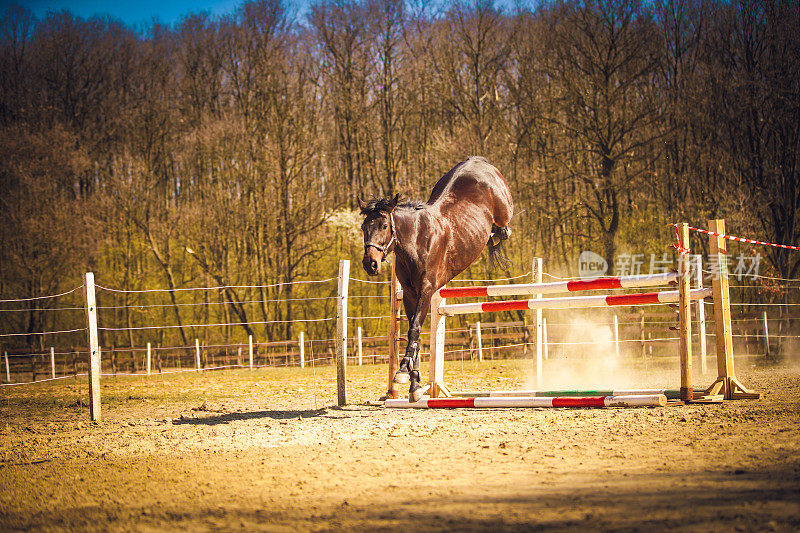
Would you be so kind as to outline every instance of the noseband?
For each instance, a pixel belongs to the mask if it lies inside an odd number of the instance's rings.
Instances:
[[[382,253],[381,261],[384,261],[386,257],[390,251],[390,247],[397,241],[396,236],[395,226],[392,212],[389,213],[390,227],[390,240],[384,245],[380,245],[373,242],[372,241],[365,243],[365,253],[368,248],[372,247]]]

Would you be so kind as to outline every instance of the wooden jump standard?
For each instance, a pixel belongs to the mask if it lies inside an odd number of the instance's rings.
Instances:
[[[661,303],[678,303],[679,310],[681,387],[676,396],[672,390],[669,395],[688,402],[696,397],[692,387],[692,370],[690,301],[713,297],[717,346],[718,378],[703,394],[720,395],[726,399],[759,398],[760,394],[748,390],[735,378],[733,362],[728,276],[727,269],[720,269],[713,278],[711,289],[690,289],[689,262],[680,260],[679,272],[644,276],[610,277],[576,281],[455,288],[442,288],[434,294],[431,303],[431,352],[428,389],[430,396],[412,405],[406,400],[387,400],[386,407],[444,408],[449,407],[534,407],[579,406],[586,407],[640,405],[665,405],[667,391],[635,391],[643,394],[616,394],[621,391],[501,391],[474,394],[473,398],[453,398],[443,381],[445,317],[459,314],[552,308],[576,308],[654,304]],[[619,288],[630,288],[662,285],[676,281],[679,290],[622,295],[567,297],[458,304],[447,304],[445,298],[550,293]],[[726,242],[720,237],[711,236],[711,255],[719,265],[725,264]],[[689,224],[682,223],[677,225],[680,250],[689,250]],[[710,220],[708,228],[724,235],[724,220]]]

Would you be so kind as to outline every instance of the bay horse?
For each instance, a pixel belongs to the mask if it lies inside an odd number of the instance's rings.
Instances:
[[[404,310],[409,321],[408,340],[404,356],[394,377],[394,383],[410,383],[409,400],[416,403],[424,392],[420,380],[420,328],[429,312],[432,294],[478,259],[485,246],[489,248],[490,261],[493,265],[508,261],[502,249],[503,242],[511,234],[507,226],[513,215],[513,203],[509,187],[498,170],[483,157],[471,157],[459,163],[437,181],[427,202],[410,202],[398,204],[399,194],[390,199],[378,199],[365,202],[358,198],[361,214],[365,216],[362,228],[364,240],[363,268],[369,276],[380,274],[381,264],[389,253],[394,252],[396,257],[396,274],[403,291]]]

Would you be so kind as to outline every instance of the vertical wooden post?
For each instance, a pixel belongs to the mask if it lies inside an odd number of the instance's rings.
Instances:
[[[549,356],[548,351],[549,353],[548,344],[548,331],[547,322],[546,318],[543,318],[543,329],[542,327],[543,335],[543,354],[544,360],[548,360]]]
[[[642,359],[645,359],[646,355],[645,328],[645,316],[643,311],[640,311],[640,333],[641,351],[641,355]]]
[[[304,368],[305,366],[304,340],[304,332],[300,332],[298,341],[299,347],[300,368]]]
[[[347,347],[347,304],[349,280],[350,264],[350,260],[339,260],[337,304],[337,330],[336,357],[337,379],[337,399],[339,407],[347,404],[346,391],[346,369]]]
[[[55,379],[56,375],[55,366],[55,358],[54,347],[50,347],[50,357],[51,375],[51,379]]]
[[[101,363],[98,332],[97,325],[97,310],[94,277],[94,273],[88,272],[85,276],[85,304],[86,308],[89,361],[88,369],[90,404],[90,418],[94,421],[100,421],[101,417],[101,407],[100,384]]]
[[[478,357],[479,361],[483,362],[483,352],[482,339],[481,322],[477,321],[475,325],[476,331],[476,336],[478,352]]]
[[[151,343],[147,341],[146,350],[146,373],[149,377],[151,374]]]
[[[701,373],[704,374],[707,372],[707,346],[706,331],[705,308],[705,303],[703,299],[697,300],[697,309],[698,331],[701,369]],[[696,257],[696,271],[695,275],[696,283],[696,288],[703,289],[703,273],[702,256],[698,254]]]
[[[617,314],[613,314],[613,329],[615,349],[615,355],[618,360],[620,356],[620,348],[619,329],[618,318]]]
[[[765,358],[770,358],[770,352],[769,335],[767,314],[765,310],[763,313],[763,336],[764,350]]]
[[[542,309],[535,309],[535,327],[536,335],[535,339],[536,345],[535,359],[536,387],[541,387],[542,377],[543,356],[542,339],[542,319],[543,321]],[[542,283],[543,279],[542,270],[543,266],[543,262],[542,258],[535,257],[533,261],[533,283]],[[535,298],[540,299],[544,296],[538,293]]]
[[[708,394],[723,394],[725,399],[744,398],[759,398],[761,394],[750,391],[741,384],[735,376],[732,341],[729,288],[727,261],[727,244],[725,239],[714,235],[709,235],[710,259],[712,263],[712,292],[715,321],[715,334],[717,366],[718,374],[717,380],[708,388]],[[719,234],[725,234],[725,222],[721,219],[709,220],[709,230]]]
[[[253,339],[252,335],[248,335],[248,339],[249,361],[249,370],[253,370]]]
[[[445,300],[440,296],[440,292],[436,290],[431,299],[430,314],[430,350],[429,373],[430,395],[433,399],[440,396],[450,396],[449,392],[444,384],[444,357],[445,345],[446,317],[440,314],[439,310],[440,306],[444,304]]]
[[[200,349],[199,344],[199,339],[195,339],[195,368],[199,370],[201,367]]]
[[[390,308],[390,315],[388,341],[388,377],[387,398],[391,398],[395,399],[399,398],[399,387],[394,381],[395,374],[399,369],[399,341],[400,319],[401,315],[400,304],[402,300],[402,293],[399,282],[396,275],[396,254],[392,253],[391,258]]]
[[[692,340],[690,266],[688,253],[681,252],[678,263],[679,269],[678,281],[679,303],[679,326],[680,332],[679,341],[681,374],[680,399],[686,402],[693,401],[692,370]],[[684,249],[689,250],[689,226],[684,222],[677,225],[679,245]]]
[[[11,382],[10,377],[10,372],[9,361],[7,351],[4,351],[5,370],[6,378],[6,382],[9,383]]]
[[[358,354],[358,366],[362,366],[362,357],[363,353],[362,348],[362,327],[358,325],[357,332]]]

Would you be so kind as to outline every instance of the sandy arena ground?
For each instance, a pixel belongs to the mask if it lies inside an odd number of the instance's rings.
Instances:
[[[85,378],[0,390],[0,530],[257,530],[280,531],[374,530],[465,531],[473,530],[750,531],[800,531],[800,370],[787,364],[772,366],[737,360],[739,378],[764,394],[762,399],[663,408],[439,410],[390,410],[367,403],[377,399],[385,384],[386,366],[350,368],[350,406],[336,409],[333,368],[210,372],[201,374],[103,379],[103,422],[93,425],[78,398],[86,398]],[[524,381],[523,361],[448,364],[455,387],[507,388]],[[633,386],[675,386],[676,371],[650,364]],[[695,378],[698,385],[712,382],[712,374]]]

